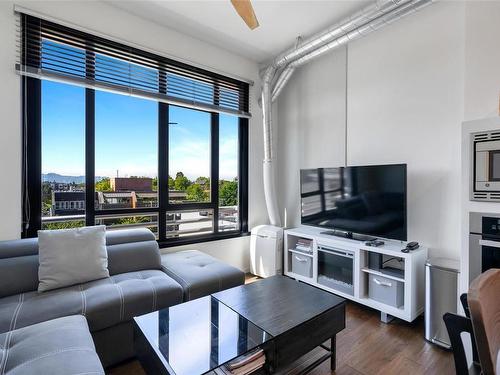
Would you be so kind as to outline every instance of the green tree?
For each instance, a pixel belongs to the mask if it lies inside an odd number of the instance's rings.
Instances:
[[[158,189],[158,178],[156,177],[155,176],[152,180],[152,189],[153,191],[157,191]]]
[[[202,186],[204,190],[210,190],[210,178],[201,176],[196,179],[195,183],[200,185]]]
[[[150,219],[148,217],[144,216],[136,216],[132,217],[127,217],[118,219],[112,224],[132,224],[145,223],[150,222]]]
[[[95,183],[95,190],[98,191],[103,192],[107,192],[111,191],[110,179],[106,177]]]
[[[51,204],[44,201],[42,203],[42,216],[49,216],[50,214]]]
[[[234,206],[238,204],[238,181],[230,181],[222,180],[219,184],[219,201],[221,206]]]
[[[42,229],[47,230],[68,229],[72,228],[76,228],[85,226],[85,221],[81,220],[83,221],[66,221],[62,222],[44,223]]]
[[[174,190],[175,188],[175,181],[169,174],[168,179],[168,186],[169,190]]]
[[[52,201],[52,189],[50,183],[46,182],[43,182],[42,187],[42,199],[43,203],[50,205],[51,205]]]
[[[176,177],[174,181],[174,189],[177,190],[182,191],[186,191],[189,186],[191,183],[187,177],[181,172],[177,172]]]
[[[187,188],[187,199],[193,201],[199,202],[208,201],[208,193],[204,190],[202,186],[196,183],[191,185]]]

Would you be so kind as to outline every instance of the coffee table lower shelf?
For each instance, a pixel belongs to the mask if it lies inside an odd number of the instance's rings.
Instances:
[[[155,360],[155,357],[150,355],[149,349],[145,347],[147,345],[147,340],[143,341],[136,337],[136,354],[143,368],[147,374],[155,374],[174,375],[176,372],[171,372],[159,361]],[[324,362],[330,359],[330,367],[333,372],[336,368],[336,347],[335,338],[332,337],[330,347],[322,344],[318,346],[328,352],[305,367],[296,374],[299,375],[305,375],[309,373]],[[262,367],[252,372],[251,375],[270,375],[280,370],[274,367],[272,363],[274,354],[272,350],[266,353],[266,364]],[[219,375],[220,373],[215,370],[211,370],[203,375]]]

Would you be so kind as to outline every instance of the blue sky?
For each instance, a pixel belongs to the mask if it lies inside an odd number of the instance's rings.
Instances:
[[[155,177],[157,173],[158,147],[158,133],[157,128],[158,118],[157,103],[153,101],[101,91],[96,91],[95,167],[97,176],[115,176],[117,170],[122,177],[134,175]],[[42,82],[42,172],[66,175],[85,175],[85,170],[85,88],[47,81]],[[178,123],[169,125],[170,160],[170,175],[175,176],[176,171],[182,171],[192,180],[200,176],[209,176],[210,166],[210,117],[208,113],[170,106],[170,117],[168,121]],[[219,123],[220,167],[220,178],[231,179],[237,177],[238,153],[238,118],[221,114]]]

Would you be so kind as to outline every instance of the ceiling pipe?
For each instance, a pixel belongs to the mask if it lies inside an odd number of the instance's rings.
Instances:
[[[301,57],[296,59],[288,64],[282,71],[278,77],[275,86],[273,90],[272,101],[275,101],[288,81],[291,77],[294,70],[298,67],[307,63],[311,60],[320,55],[331,50],[339,47],[393,22],[394,22],[405,16],[415,12],[421,8],[429,4],[434,0],[411,0],[401,5],[387,14],[382,15],[375,19],[351,31],[346,33],[340,37],[329,42]]]
[[[325,43],[347,32],[367,23],[376,18],[392,10],[400,5],[411,0],[378,0],[373,3],[365,7],[352,15],[328,28],[328,29],[318,33],[308,38],[298,47],[287,50],[276,57],[271,64],[277,68],[282,67],[286,64],[309,53]]]
[[[264,71],[262,79],[263,80],[261,100],[263,115],[264,145],[264,156],[263,173],[264,191],[270,224],[277,226],[282,226],[277,201],[273,160],[272,119],[272,102],[276,100],[291,77],[296,68],[329,51],[337,48],[408,15],[433,2],[433,0],[379,0],[352,16],[328,29],[308,39],[295,48],[278,55]],[[277,76],[278,69],[280,72]]]
[[[284,87],[292,75],[295,70],[295,66],[292,66],[293,63],[289,65],[279,74],[278,78],[274,84],[271,97],[272,97],[272,102],[274,102],[277,98]]]

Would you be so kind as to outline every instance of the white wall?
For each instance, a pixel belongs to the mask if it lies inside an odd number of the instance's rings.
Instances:
[[[2,49],[0,56],[0,129],[0,206],[2,210],[0,217],[0,239],[18,238],[21,230],[21,127],[20,117],[21,105],[19,77],[15,74],[16,28],[15,20],[12,13],[12,4],[0,2],[0,45]]]
[[[431,253],[458,258],[460,245],[460,124],[463,119],[464,65],[464,4],[459,2],[439,2],[409,17],[354,43],[349,46],[348,87],[347,101],[348,113],[348,164],[355,165],[390,163],[408,163],[408,238],[429,245]]]
[[[73,2],[48,1],[26,2],[21,1],[15,3],[73,24],[126,41],[144,46],[171,57],[190,61],[203,66],[243,77],[255,81],[256,85],[251,88],[251,108],[253,116],[249,125],[250,148],[249,153],[249,228],[267,221],[261,181],[263,148],[262,139],[261,112],[256,100],[260,90],[257,64],[235,54],[145,20],[101,2],[71,1]],[[21,132],[20,105],[20,78],[14,73],[15,55],[15,19],[13,11],[13,2],[3,0],[0,4],[0,43],[3,52],[0,56],[0,98],[2,118],[2,130],[0,138],[0,173],[2,180],[0,187],[0,205],[2,212],[0,219],[0,240],[18,238],[21,231]],[[248,270],[248,238],[244,237],[226,242],[220,241],[195,245],[198,249],[206,251],[243,269]]]
[[[345,104],[346,82],[346,50],[344,48],[333,53],[328,54],[297,70],[280,96],[276,108],[278,113],[277,160],[278,166],[277,181],[279,202],[284,226],[291,227],[300,225],[300,207],[297,200],[300,194],[299,177],[299,170],[303,168],[311,168],[343,165],[345,157],[345,142],[346,108]]]
[[[466,55],[465,60],[465,120],[472,120],[499,115],[500,79],[500,49],[498,45],[498,37],[500,33],[500,1],[471,1],[466,3],[465,46]]]
[[[280,146],[280,166],[288,166],[280,172],[285,196],[282,202],[282,209],[293,213],[292,225],[298,224],[298,168],[306,166],[343,165],[343,115],[332,108],[347,100],[347,165],[391,163],[408,163],[408,239],[419,241],[429,246],[434,254],[459,257],[460,197],[460,124],[463,119],[465,4],[457,2],[439,2],[418,13],[352,43],[348,47],[347,82],[347,97],[338,97],[345,87],[340,77],[345,71],[341,64],[333,65],[335,58],[342,60],[343,51],[335,51],[321,58],[331,63],[322,67],[322,60],[314,61],[292,79],[279,101],[279,142],[289,144]],[[307,86],[301,75],[306,69],[314,76],[305,78],[310,85],[318,89],[314,96],[316,103],[311,102],[297,117],[295,105],[304,101],[309,104],[309,91],[297,91],[298,86]],[[336,89],[320,87],[320,83],[328,84],[335,80]],[[313,133],[310,142],[302,136],[308,132]],[[289,157],[296,153],[295,160],[282,161],[283,157]],[[324,112],[323,108],[330,108],[330,113]],[[286,192],[287,184],[291,192]]]

